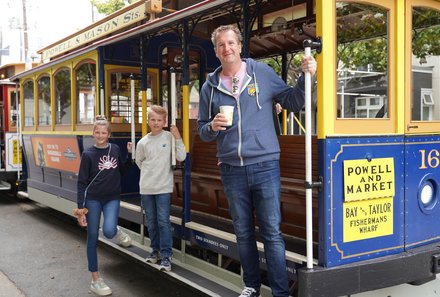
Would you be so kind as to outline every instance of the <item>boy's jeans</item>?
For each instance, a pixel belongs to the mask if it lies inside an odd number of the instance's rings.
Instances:
[[[141,195],[141,200],[142,206],[145,211],[148,232],[151,243],[151,248],[155,251],[160,251],[161,257],[172,257],[172,230],[170,220],[170,209],[171,193],[164,193],[166,194],[145,195]]]

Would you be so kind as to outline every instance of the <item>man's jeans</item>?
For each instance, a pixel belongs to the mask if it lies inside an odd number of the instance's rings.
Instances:
[[[151,248],[155,251],[160,251],[161,257],[172,257],[172,230],[170,220],[170,209],[171,193],[164,193],[166,194],[146,195],[141,195],[141,200],[142,206],[145,211],[148,232],[151,243]]]
[[[103,202],[96,200],[87,199],[85,205],[88,210],[86,217],[87,219],[87,248],[88,268],[90,272],[98,272],[97,245],[99,233],[100,220],[102,211],[104,219],[102,229],[104,236],[108,238],[113,238],[117,233],[117,227],[120,205],[120,199]]]
[[[280,177],[279,160],[273,160],[245,166],[232,166],[225,164],[221,164],[221,175],[225,193],[228,199],[230,212],[232,219],[237,240],[240,259],[244,274],[243,278],[246,287],[260,288],[260,281],[259,256],[256,244],[255,229],[253,212],[254,208],[258,223],[260,236],[263,242],[267,264],[269,282],[273,296],[284,297],[289,295],[288,280],[286,268],[285,249],[285,244],[280,229],[281,218],[280,203]]]

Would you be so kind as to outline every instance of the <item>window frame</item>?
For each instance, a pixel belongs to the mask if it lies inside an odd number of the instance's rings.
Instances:
[[[55,118],[55,123],[54,121],[55,127],[61,128],[59,127],[62,127],[71,126],[72,122],[73,105],[72,104],[72,69],[68,67],[64,66],[60,66],[62,67],[57,68],[52,77],[53,87],[51,86],[53,90],[54,97],[53,98],[54,110],[53,110]],[[58,105],[59,101],[57,97],[56,90],[56,85],[57,81],[56,78],[58,74],[62,72],[63,71],[68,71],[70,83],[68,92],[70,97],[70,119],[68,123],[58,123]]]
[[[72,70],[73,84],[72,86],[75,103],[73,107],[74,111],[73,112],[73,120],[74,124],[77,128],[84,127],[88,128],[89,126],[93,124],[96,113],[98,109],[98,97],[99,99],[98,90],[99,90],[98,85],[98,65],[95,59],[90,58],[86,58],[79,61]],[[78,114],[79,106],[79,96],[78,89],[77,72],[79,68],[86,64],[95,64],[95,84],[94,89],[95,87],[94,94],[94,109],[92,117],[90,122],[80,123],[79,120],[79,112]]]
[[[35,83],[37,92],[36,103],[34,107],[36,112],[36,120],[35,125],[38,129],[39,130],[48,131],[52,130],[53,121],[52,112],[53,108],[52,83],[52,77],[49,72],[43,72],[35,79]],[[49,80],[49,96],[50,100],[48,106],[49,104],[49,109],[50,113],[48,119],[49,117],[50,121],[49,124],[42,125],[40,122],[40,104],[39,85],[39,81],[44,78],[48,78]],[[34,99],[35,97],[35,92],[34,94]]]
[[[333,104],[334,112],[334,133],[339,135],[344,134],[352,134],[355,130],[357,134],[391,134],[397,131],[397,123],[399,115],[396,111],[398,104],[396,98],[396,71],[397,59],[395,54],[396,50],[396,8],[395,1],[387,0],[372,0],[365,3],[361,1],[342,0],[344,1],[334,1],[334,28],[335,32],[334,53],[334,66],[333,70],[334,84]],[[336,2],[357,3],[371,5],[379,7],[388,11],[387,23],[388,49],[388,85],[388,90],[387,94],[388,100],[388,118],[346,118],[338,117],[337,110],[338,109],[337,82],[336,70],[337,66],[336,61],[337,57],[336,20]]]
[[[22,102],[21,112],[25,115],[21,118],[21,126],[23,130],[35,130],[37,124],[35,120],[36,116],[36,105],[35,101],[36,83],[34,79],[30,78],[26,79],[25,79],[21,86],[21,91],[20,100],[24,100]],[[25,96],[26,94],[25,90],[26,86],[27,83],[32,83],[31,89],[32,91],[32,101],[33,105],[31,109],[31,114],[33,115],[32,119],[33,121],[32,125],[27,125],[26,123],[27,119],[26,114],[26,106],[28,106],[28,104],[26,104],[26,100]]]
[[[429,121],[423,120],[412,120],[412,103],[414,99],[412,94],[413,90],[413,81],[412,44],[407,42],[405,49],[405,71],[406,75],[405,82],[405,132],[407,134],[433,133],[437,134],[440,130],[440,120]],[[412,28],[413,30],[412,18],[413,8],[416,7],[426,8],[436,10],[440,12],[440,2],[432,0],[407,0],[405,13],[407,16],[408,21],[405,25],[405,40],[412,40]],[[423,113],[422,111],[423,107],[423,98],[417,98],[421,104],[420,108],[421,110],[420,118],[422,119]]]

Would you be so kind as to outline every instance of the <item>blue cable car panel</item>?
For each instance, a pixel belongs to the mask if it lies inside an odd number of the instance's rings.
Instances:
[[[324,173],[324,189],[320,194],[320,214],[325,214],[320,217],[320,231],[321,265],[329,267],[375,258],[404,251],[404,144],[403,137],[351,137],[349,138],[332,138],[321,141],[319,149],[321,155],[325,161],[320,171]]]
[[[421,136],[407,137],[406,142],[406,161],[405,188],[406,206],[405,213],[406,217],[405,224],[406,233],[405,242],[408,249],[428,243],[440,240],[440,215],[439,198],[440,174],[439,170],[440,162],[440,138],[438,135]]]

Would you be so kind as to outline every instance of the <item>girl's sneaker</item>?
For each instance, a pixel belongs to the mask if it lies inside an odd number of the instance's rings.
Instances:
[[[115,237],[116,240],[118,244],[119,245],[123,247],[130,247],[131,245],[131,239],[129,235],[124,232],[118,227],[117,228],[117,233]]]
[[[108,286],[103,280],[104,279],[100,278],[95,281],[93,281],[91,282],[90,291],[98,295],[99,296],[107,296],[112,294],[112,291]]]

